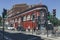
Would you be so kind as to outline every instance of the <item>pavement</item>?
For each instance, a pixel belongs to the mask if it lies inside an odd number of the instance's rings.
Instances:
[[[32,32],[34,33],[30,32],[22,31],[16,31],[12,30],[14,31],[10,30],[5,30],[6,32],[13,33],[21,33],[31,35],[33,35],[38,36],[43,38],[41,39],[50,40],[60,40],[60,37],[52,36],[54,35],[49,34],[48,38],[46,33],[45,35],[43,34],[36,34],[36,32]]]

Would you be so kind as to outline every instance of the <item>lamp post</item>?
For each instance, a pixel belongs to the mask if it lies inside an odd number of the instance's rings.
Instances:
[[[2,18],[3,24],[2,22],[3,28],[3,40],[4,38],[4,18],[2,16]]]
[[[48,38],[48,22],[50,14],[50,12],[47,12],[46,15],[46,20],[45,24],[46,22],[45,26],[46,25],[47,36]]]
[[[5,19],[7,15],[7,10],[4,8],[3,7],[2,18],[3,24],[2,22],[3,28],[3,40],[4,40],[4,25]]]

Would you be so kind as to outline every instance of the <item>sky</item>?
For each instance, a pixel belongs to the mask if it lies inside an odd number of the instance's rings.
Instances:
[[[12,8],[12,6],[16,4],[20,4],[25,3],[29,5],[38,4],[40,4],[40,2],[44,5],[46,5],[47,6],[49,11],[52,13],[53,9],[56,9],[56,16],[59,20],[60,18],[60,5],[59,7],[60,3],[60,0],[0,0],[0,16],[2,14],[3,8],[7,9],[7,10]]]

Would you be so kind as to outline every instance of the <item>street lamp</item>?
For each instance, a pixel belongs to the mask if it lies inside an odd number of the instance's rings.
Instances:
[[[7,11],[4,7],[3,9],[2,15],[3,25],[3,40],[4,40],[4,25],[5,19],[7,15]]]

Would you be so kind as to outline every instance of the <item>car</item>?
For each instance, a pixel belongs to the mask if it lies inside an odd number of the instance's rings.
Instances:
[[[8,30],[14,30],[14,27],[7,27]]]

